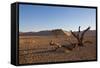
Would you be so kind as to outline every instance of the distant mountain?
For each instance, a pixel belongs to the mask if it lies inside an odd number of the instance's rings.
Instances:
[[[64,35],[69,36],[71,35],[71,33],[67,31],[65,31],[61,29],[57,29],[53,30],[49,30],[47,31],[48,30],[37,32],[19,32],[19,35],[22,36],[51,36],[55,34],[64,36]],[[87,37],[88,36],[92,36],[90,35],[95,36],[96,35],[96,31],[94,30],[90,30],[86,32]],[[76,34],[78,33],[76,32],[75,32]],[[55,33],[55,32],[56,32],[57,33]]]
[[[19,35],[22,36],[51,36],[55,34],[59,35],[63,35],[61,36],[66,35],[68,34],[69,36],[69,32],[65,31],[64,31],[61,29],[56,29],[54,30],[50,30],[46,31],[48,30],[37,32],[19,32]]]
[[[41,36],[48,35],[52,35],[51,31],[42,31],[38,32],[22,32],[18,34],[21,36]]]

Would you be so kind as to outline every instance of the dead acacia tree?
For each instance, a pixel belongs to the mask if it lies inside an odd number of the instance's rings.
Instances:
[[[83,41],[85,33],[91,28],[89,27],[87,28],[81,32],[80,30],[80,26],[79,26],[77,34],[75,34],[74,31],[73,33],[71,29],[71,34],[77,39],[78,45],[79,46],[84,46]]]

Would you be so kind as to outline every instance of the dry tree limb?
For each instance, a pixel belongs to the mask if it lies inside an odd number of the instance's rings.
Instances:
[[[89,27],[83,31],[81,35],[80,40],[82,42],[84,38],[85,33],[91,28]]]
[[[79,25],[77,36],[79,40],[80,34],[79,36],[80,32],[80,27]]]
[[[89,27],[86,29],[81,33],[80,28],[80,27],[79,25],[77,36],[74,32],[73,33],[71,29],[71,31],[72,35],[76,38],[78,42],[78,46],[83,46],[83,41],[85,33],[91,28]]]
[[[71,51],[76,47],[76,43],[68,42],[71,44],[62,45],[56,42],[54,42],[51,40],[49,44],[52,46],[52,45],[55,46],[55,51],[60,48],[65,48],[70,51]]]

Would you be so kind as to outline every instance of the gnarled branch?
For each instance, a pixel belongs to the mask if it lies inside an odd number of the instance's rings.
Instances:
[[[91,27],[86,28],[81,34],[80,27],[80,25],[78,29],[77,35],[73,32],[71,30],[72,35],[77,39],[78,43],[79,46],[83,46],[83,39],[85,34],[90,28]]]

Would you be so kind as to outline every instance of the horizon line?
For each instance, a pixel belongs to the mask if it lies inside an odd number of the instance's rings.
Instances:
[[[50,30],[46,30],[34,31],[18,31],[21,32],[25,33],[28,32],[36,32],[47,31],[58,30],[56,29],[52,29]],[[70,32],[71,30],[67,31],[69,30],[65,30],[61,29],[62,30],[65,31]],[[77,32],[79,30],[75,30],[73,31],[72,29],[73,32]],[[95,29],[89,29],[92,31],[93,30],[97,30]],[[83,31],[82,29],[81,31]],[[60,30],[60,29],[59,29],[59,30]]]

